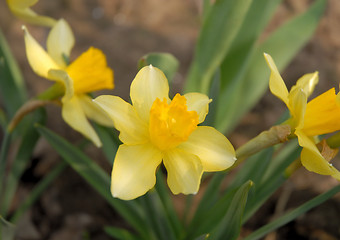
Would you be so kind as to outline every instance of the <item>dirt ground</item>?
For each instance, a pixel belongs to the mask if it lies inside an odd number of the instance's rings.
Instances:
[[[201,0],[147,0],[143,1],[123,0],[60,0],[54,1],[40,0],[34,9],[41,14],[66,19],[74,31],[76,43],[71,56],[76,57],[90,46],[94,46],[103,50],[107,56],[108,62],[115,72],[115,90],[103,92],[128,98],[130,84],[136,73],[137,60],[148,52],[171,52],[180,62],[180,69],[175,78],[175,88],[180,90],[192,58],[195,41],[199,32],[201,5]],[[100,228],[104,225],[122,225],[120,218],[90,186],[69,167],[46,191],[32,208],[20,221],[17,240],[61,239],[66,240],[86,239],[101,240],[110,239]],[[320,81],[317,94],[339,84],[340,74],[340,0],[329,0],[326,12],[314,36],[283,73],[283,77],[290,87],[303,73],[319,71]],[[274,217],[283,213],[277,207],[279,202],[284,205],[284,211],[296,206],[339,183],[332,178],[313,174],[301,169],[291,178],[245,226],[241,236],[245,236]],[[266,240],[300,239],[331,240],[340,239],[340,195],[337,196],[269,235]],[[36,76],[30,68],[26,60],[21,26],[23,22],[14,18],[7,8],[5,1],[0,1],[0,25],[24,74],[29,94],[32,97],[46,89],[51,83]],[[284,110],[284,106],[274,97],[268,93],[242,121],[240,125],[229,138],[236,148],[272,125]],[[12,207],[16,207],[20,200],[24,198],[37,181],[61,160],[45,141],[41,140],[35,150],[31,166],[26,170]],[[287,19],[303,11],[312,0],[284,0],[266,32],[270,32]],[[71,140],[77,141],[80,137],[64,123],[60,116],[60,109],[51,105],[48,109],[48,127]],[[30,31],[43,45],[48,33],[46,28],[27,25]],[[110,166],[102,160],[102,155],[94,147],[87,152],[110,172]],[[182,208],[181,196],[175,198],[179,212]],[[340,167],[339,156],[334,164]],[[287,201],[282,202],[283,195]]]

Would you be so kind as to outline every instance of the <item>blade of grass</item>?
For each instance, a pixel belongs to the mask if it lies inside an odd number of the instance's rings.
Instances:
[[[197,42],[194,59],[191,66],[184,90],[187,92],[201,92],[207,94],[209,90],[211,80],[214,74],[219,67],[228,51],[229,51],[233,40],[238,32],[245,17],[252,0],[217,0],[210,8],[204,22]]]
[[[134,201],[123,201],[112,197],[110,191],[110,178],[106,172],[102,169],[92,160],[88,157],[80,150],[53,132],[42,126],[38,125],[36,127],[38,131],[51,145],[75,171],[79,174],[112,206],[130,225],[136,229],[143,239],[150,239],[150,230],[145,222],[142,214],[143,210],[139,208],[138,204]]]
[[[144,196],[140,198],[141,202],[144,207],[147,216],[147,220],[150,226],[154,231],[157,237],[156,239],[166,239],[173,240],[177,239],[173,230],[170,223],[169,219],[166,218],[166,214],[159,198],[157,194],[153,192],[149,192]]]
[[[23,172],[31,159],[32,153],[38,140],[40,136],[37,132],[32,126],[35,122],[36,123],[44,124],[46,117],[45,111],[42,109],[37,109],[33,115],[33,117],[27,117],[25,122],[30,123],[20,130],[21,135],[21,141],[18,152],[17,152],[14,160],[9,170],[9,173],[7,177],[3,182],[5,185],[4,192],[1,196],[0,212],[4,216],[6,216],[14,195],[17,189],[18,183]]]
[[[113,161],[116,153],[120,144],[121,144],[117,136],[113,135],[115,134],[114,129],[107,128],[94,123],[93,125],[97,133],[103,144],[102,149],[106,157],[106,158],[111,165],[113,165]]]
[[[14,239],[15,227],[15,226],[7,221],[1,216],[0,217],[0,235],[1,239],[6,240],[10,240]]]
[[[183,226],[181,224],[170,195],[164,179],[163,174],[159,170],[156,176],[157,178],[155,189],[156,187],[156,192],[159,196],[160,200],[161,201],[165,212],[174,232],[178,239],[183,230]]]
[[[68,166],[66,162],[61,162],[49,173],[39,182],[29,194],[22,204],[20,206],[15,212],[13,216],[12,216],[10,220],[12,223],[16,223],[19,219],[27,210],[27,209],[31,207],[34,203],[41,195],[43,191],[47,189],[54,180],[62,173],[64,169]]]
[[[224,217],[218,223],[217,227],[210,234],[209,239],[216,240],[221,240],[226,239],[231,240],[236,239],[239,235],[242,222],[242,219],[247,200],[248,196],[248,193],[254,182],[248,181],[241,186],[234,195],[232,200]]]
[[[249,67],[238,76],[233,82],[238,84],[222,91],[220,95],[220,103],[218,107],[216,122],[216,128],[222,132],[230,132],[236,125],[244,114],[255,104],[268,88],[268,82],[269,70],[263,58],[263,51],[268,53],[274,58],[279,71],[286,67],[299,50],[306,44],[314,32],[323,14],[327,0],[317,0],[310,6],[308,10],[296,17],[288,21],[275,31],[262,43],[254,47],[254,53],[249,61]],[[227,106],[223,103],[230,103]]]
[[[138,236],[135,235],[125,229],[115,227],[107,226],[105,228],[104,226],[104,231],[109,235],[115,239],[120,240],[139,240]]]
[[[329,199],[337,193],[340,192],[340,185],[338,185],[330,190],[310,200],[299,207],[287,213],[281,217],[262,227],[251,234],[244,239],[245,240],[255,240],[259,239],[263,237],[267,234],[295,219],[302,214],[319,205]]]
[[[7,112],[9,119],[13,117],[16,111],[24,102],[27,98],[27,94],[24,87],[24,84],[21,72],[13,56],[6,40],[3,34],[0,29],[0,90],[1,96]]]

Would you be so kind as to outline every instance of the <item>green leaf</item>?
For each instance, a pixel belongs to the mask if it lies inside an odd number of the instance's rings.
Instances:
[[[249,66],[249,59],[253,52],[253,49],[260,35],[274,13],[277,7],[281,0],[257,0],[253,1],[249,9],[241,27],[231,46],[230,50],[222,63],[221,67],[222,83],[221,88],[226,89],[229,87],[235,87],[232,85],[239,84],[236,81],[239,74],[246,70]]]
[[[19,68],[14,58],[2,32],[0,30],[0,95],[4,104],[6,110],[10,119],[13,117],[17,109],[24,103],[27,98],[27,94],[25,89],[22,76]]]
[[[155,234],[157,237],[157,239],[163,239],[174,240],[179,238],[175,236],[176,234],[171,225],[161,201],[160,200],[159,195],[153,192],[150,192],[145,195],[141,197],[139,199],[142,204],[144,210],[145,210],[147,217],[146,221],[148,222],[150,227],[154,230]]]
[[[27,117],[23,123],[25,123],[25,127],[20,129],[21,138],[21,142],[19,146],[19,149],[12,164],[7,177],[5,181],[5,191],[1,198],[1,203],[0,210],[2,215],[6,216],[14,195],[17,189],[18,184],[23,173],[25,169],[29,163],[32,157],[32,153],[38,140],[40,136],[37,132],[35,128],[31,127],[36,123],[44,124],[46,119],[46,114],[43,108],[39,108],[34,112],[33,116]]]
[[[42,135],[73,169],[85,179],[107,202],[133,227],[139,232],[143,239],[150,239],[150,230],[147,226],[141,214],[142,210],[135,201],[123,201],[112,197],[110,191],[110,178],[106,172],[102,169],[92,160],[88,157],[80,150],[67,141],[46,128],[39,125],[37,125],[38,132]]]
[[[185,92],[201,92],[207,94],[209,90],[211,81],[214,74],[219,67],[228,52],[235,37],[238,32],[245,17],[252,0],[217,0],[210,8],[207,16],[204,21],[196,47],[194,59],[191,66],[185,88]]]
[[[93,123],[93,125],[98,135],[101,140],[103,145],[102,148],[105,155],[108,161],[111,165],[113,165],[113,161],[118,148],[121,143],[116,135],[116,131],[113,129],[98,125],[99,124]]]
[[[287,213],[281,217],[262,227],[251,234],[244,239],[245,240],[255,240],[259,239],[263,237],[267,234],[295,219],[299,216],[303,214],[313,208],[321,204],[333,196],[337,193],[340,192],[340,185],[339,185],[324,193],[305,203],[299,207]]]
[[[210,212],[211,208],[215,205],[219,198],[221,189],[220,188],[221,185],[224,178],[225,178],[226,174],[225,172],[216,172],[218,173],[214,173],[213,177],[211,178],[207,188],[204,193],[203,197],[201,199],[195,212],[191,222],[193,223],[201,221],[201,219],[204,219],[207,213]]]
[[[134,235],[130,232],[125,229],[115,227],[107,226],[108,227],[104,227],[104,231],[109,235],[115,239],[120,240],[139,240],[139,238],[138,237]]]
[[[10,240],[14,239],[15,227],[14,225],[8,222],[0,215],[0,235],[1,239],[6,240]]]
[[[272,159],[273,155],[273,148],[268,148],[254,155],[246,160],[246,161],[240,169],[237,174],[232,183],[229,187],[233,188],[241,185],[247,181],[248,180],[252,180],[255,184],[255,188],[263,177],[263,173],[267,170],[268,166]]]
[[[297,159],[300,153],[301,149],[297,148],[295,141],[289,145],[290,146],[279,153],[277,157],[273,158],[265,172],[263,172],[263,177],[259,180],[259,184],[255,187],[254,192],[249,198],[246,210],[244,216],[244,221],[248,220],[263,204],[287,179],[284,173],[286,168],[295,160]]]
[[[168,220],[169,221],[176,236],[179,237],[183,229],[183,227],[181,224],[175,209],[172,199],[165,182],[164,177],[161,171],[158,171],[157,176],[156,174],[157,179],[155,188],[158,195],[163,206],[166,215]]]
[[[239,235],[242,222],[243,213],[246,205],[249,190],[253,184],[250,180],[241,186],[237,191],[234,196],[229,206],[228,210],[221,221],[217,225],[216,229],[211,232],[209,239],[215,240],[219,239],[221,240],[226,239],[231,240],[236,239]]]
[[[54,167],[52,171],[45,176],[44,177],[34,188],[29,194],[22,204],[20,206],[15,212],[13,216],[11,217],[11,221],[12,223],[16,223],[22,215],[26,212],[28,208],[30,208],[41,195],[46,188],[50,186],[50,185],[62,172],[67,166],[67,162],[61,162],[55,167]]]
[[[286,67],[296,54],[308,41],[314,32],[324,11],[326,4],[326,0],[317,0],[307,11],[287,22],[281,27],[273,33],[262,43],[258,46],[253,46],[254,53],[249,60],[249,68],[244,68],[242,73],[234,81],[236,84],[222,91],[220,97],[220,104],[217,113],[216,128],[223,132],[230,132],[235,126],[243,115],[253,107],[268,88],[269,70],[263,57],[263,52],[269,53],[274,59],[279,70],[281,70]],[[229,103],[226,107],[225,103]]]
[[[172,82],[175,75],[177,71],[179,66],[179,62],[178,61],[172,54],[166,53],[150,53],[146,55],[145,55],[139,60],[138,64],[138,68],[140,69],[145,66],[152,65],[162,70],[170,83]]]
[[[193,239],[204,234],[211,232],[217,225],[220,222],[224,215],[227,211],[232,199],[235,194],[237,190],[238,189],[231,189],[231,190],[224,194],[223,196],[219,197],[217,202],[207,211],[199,212],[201,213],[197,216],[191,221],[186,234],[187,234],[186,239]],[[209,221],[206,220],[209,219]]]

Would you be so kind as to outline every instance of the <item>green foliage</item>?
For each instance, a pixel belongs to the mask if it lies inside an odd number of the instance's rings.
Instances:
[[[141,58],[138,63],[138,69],[140,69],[145,66],[152,65],[162,70],[167,78],[170,86],[177,71],[179,66],[179,62],[178,61],[172,54],[166,53],[149,53]]]

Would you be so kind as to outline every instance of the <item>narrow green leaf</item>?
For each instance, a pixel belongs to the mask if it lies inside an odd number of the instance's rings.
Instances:
[[[172,54],[166,53],[149,53],[141,58],[138,63],[138,68],[140,69],[145,66],[152,65],[162,70],[170,83],[171,83],[177,71],[179,66],[179,62]]]
[[[255,183],[255,187],[257,187],[258,182],[259,183],[263,176],[263,173],[267,171],[266,170],[273,156],[273,148],[268,148],[254,155],[246,160],[246,161],[242,167],[238,172],[231,185],[228,186],[232,188],[239,186],[246,182],[247,180],[251,180]]]
[[[215,172],[209,183],[207,189],[206,189],[202,198],[199,203],[197,208],[194,214],[194,216],[191,222],[194,223],[199,221],[204,218],[204,217],[211,209],[216,203],[217,202],[220,195],[220,191],[221,191],[220,187],[224,178],[225,178],[226,174],[225,172],[217,172],[216,174]]]
[[[7,221],[0,215],[0,236],[2,240],[10,240],[14,239],[15,227],[15,226]]]
[[[111,165],[113,165],[113,161],[116,153],[120,144],[121,144],[118,138],[115,134],[116,134],[115,130],[110,128],[104,127],[97,124],[93,123],[93,125],[98,135],[101,140],[103,145],[102,148],[105,155],[108,161]]]
[[[337,193],[340,192],[340,185],[339,185],[324,193],[316,197],[305,203],[299,207],[287,213],[281,217],[262,227],[251,234],[244,239],[245,240],[255,240],[259,239],[263,237],[267,234],[295,219],[299,216],[313,208],[321,204],[333,196]]]
[[[169,192],[165,182],[164,177],[161,171],[158,171],[157,176],[156,174],[157,179],[156,186],[155,185],[156,191],[158,195],[163,206],[165,212],[174,232],[177,237],[179,237],[183,229],[183,227],[180,222],[179,218],[177,214]]]
[[[25,122],[22,123],[27,122],[26,126],[20,130],[21,138],[21,142],[18,151],[12,164],[7,177],[4,181],[5,184],[4,193],[1,198],[0,210],[2,215],[6,216],[14,195],[17,189],[18,184],[23,173],[30,161],[36,144],[40,136],[37,132],[32,126],[36,123],[44,124],[46,119],[46,114],[43,108],[39,108],[34,112],[33,116],[27,117]]]
[[[140,200],[142,203],[146,212],[147,218],[146,220],[154,231],[156,236],[157,236],[157,239],[167,239],[172,240],[179,239],[174,235],[176,235],[172,228],[172,227],[160,200],[158,195],[154,192],[150,192],[140,198]]]
[[[213,126],[216,120],[216,116],[218,107],[219,100],[219,96],[221,81],[221,76],[220,69],[218,69],[215,74],[212,81],[210,90],[209,94],[209,98],[213,100],[212,101],[209,105],[209,113],[206,117],[205,121],[201,124],[208,126]]]
[[[269,70],[263,57],[263,52],[268,52],[274,59],[280,71],[286,67],[296,54],[308,41],[314,32],[324,11],[326,4],[326,0],[317,0],[307,11],[287,22],[272,34],[262,43],[254,48],[254,53],[249,62],[249,68],[241,73],[235,81],[236,85],[222,91],[220,103],[229,103],[228,105],[220,104],[217,113],[216,128],[223,132],[230,132],[240,119],[250,108],[254,106],[267,89],[268,83]]]
[[[229,207],[233,197],[237,191],[239,189],[232,189],[226,193],[221,197],[219,197],[218,201],[211,207],[209,211],[205,211],[201,213],[195,218],[191,221],[186,233],[187,234],[186,239],[193,239],[204,234],[211,232],[217,225],[221,220],[227,211]]]
[[[42,135],[73,169],[85,179],[113,208],[130,224],[139,232],[143,239],[150,239],[150,232],[141,214],[142,210],[135,201],[123,201],[112,197],[110,191],[110,178],[106,172],[102,169],[92,160],[88,157],[80,150],[53,132],[44,127],[37,125],[38,132]]]
[[[14,58],[8,45],[2,32],[0,30],[0,95],[5,106],[5,108],[8,114],[9,118],[13,117],[16,111],[24,102],[27,98],[27,94],[25,90],[22,76],[19,68]]]
[[[234,86],[231,84],[238,84],[236,81],[238,75],[245,71],[249,66],[249,59],[252,54],[253,49],[260,35],[265,27],[268,23],[275,11],[277,7],[281,0],[257,0],[253,1],[249,9],[241,27],[231,46],[230,50],[223,61],[221,67],[222,82],[221,87],[222,89],[226,89]]]
[[[15,212],[13,216],[11,217],[11,221],[12,223],[16,223],[22,215],[26,212],[28,208],[30,208],[41,195],[44,190],[48,187],[49,187],[52,182],[58,177],[67,166],[67,162],[61,162],[49,173],[39,182],[29,194],[22,204],[20,206]]]
[[[4,111],[2,111],[4,110],[0,108],[0,126],[2,127],[3,131],[5,131],[8,123],[8,120]]]
[[[139,240],[139,238],[135,235],[133,234],[129,231],[125,229],[115,227],[107,226],[105,228],[104,226],[104,231],[109,235],[115,239],[120,240]]]
[[[209,239],[222,239],[220,240],[226,239],[231,240],[236,239],[239,235],[242,222],[243,213],[246,205],[249,190],[253,184],[251,181],[248,181],[239,188],[235,194],[229,206],[228,210],[223,218],[219,223],[215,230],[210,233]]]
[[[194,59],[192,63],[185,87],[185,92],[201,92],[207,94],[209,90],[211,81],[214,74],[219,67],[228,52],[235,37],[238,32],[245,17],[252,0],[217,0],[211,7],[202,27],[196,47]]]
[[[301,149],[297,149],[295,143],[292,143],[290,148],[284,149],[285,151],[279,153],[277,157],[273,158],[269,165],[267,169],[263,174],[263,178],[259,180],[259,184],[256,187],[254,193],[250,196],[244,216],[244,221],[248,220],[263,204],[287,179],[284,173],[285,169],[295,160],[297,159],[300,153]],[[267,171],[269,173],[267,176]],[[274,165],[275,167],[270,166]]]

